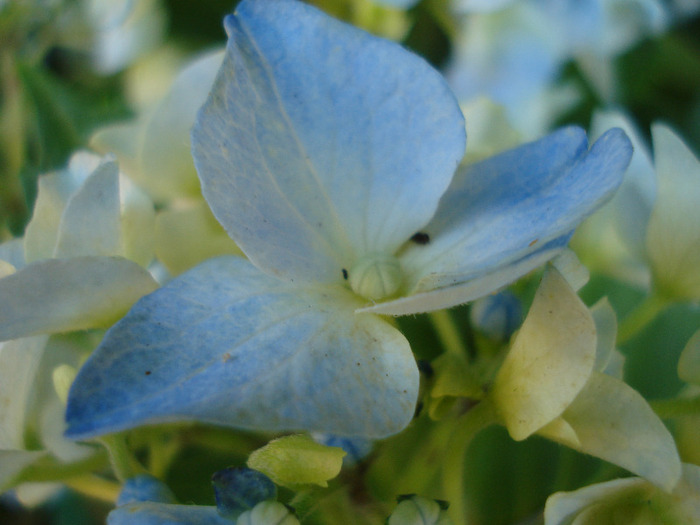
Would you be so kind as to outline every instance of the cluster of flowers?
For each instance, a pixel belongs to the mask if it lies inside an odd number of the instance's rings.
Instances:
[[[243,0],[225,22],[228,45],[183,67],[164,96],[131,122],[98,130],[86,151],[75,153],[66,169],[40,177],[34,212],[23,237],[0,244],[0,487],[36,500],[36,480],[67,482],[101,464],[106,446],[124,485],[109,523],[299,523],[290,508],[277,501],[277,485],[303,494],[310,485],[322,486],[372,448],[372,441],[394,435],[411,425],[419,404],[422,418],[453,421],[440,492],[451,506],[417,496],[402,498],[387,523],[443,524],[465,520],[463,459],[473,436],[485,426],[502,425],[517,442],[536,434],[621,467],[636,475],[550,496],[544,511],[545,524],[601,523],[620,512],[639,520],[689,524],[700,520],[700,467],[680,455],[676,439],[647,401],[623,380],[624,356],[615,348],[667,305],[700,299],[700,165],[684,142],[662,123],[652,127],[653,157],[630,119],[619,112],[598,112],[587,135],[578,127],[565,127],[539,138],[578,95],[569,86],[553,88],[552,80],[566,63],[577,59],[605,100],[615,100],[611,60],[645,35],[663,30],[677,15],[655,0],[576,2],[535,1],[454,2],[460,37],[445,78],[419,57],[392,42],[339,21],[298,0]],[[149,425],[190,421],[269,433],[310,432],[278,439],[251,454],[247,469],[224,469],[214,476],[217,506],[180,505],[164,483],[129,466],[112,435]],[[392,317],[434,312],[434,321],[445,320],[443,309],[474,301],[472,322],[494,350],[473,355],[448,342],[422,379],[410,343]],[[589,269],[630,282],[649,294],[641,309],[618,327],[616,312],[606,299],[588,308],[576,293],[588,280],[587,270],[566,246],[571,244]],[[498,291],[546,264],[546,268],[523,323],[513,297]],[[687,344],[677,367],[691,397],[700,387],[700,331]],[[391,14],[416,2],[385,2]]]

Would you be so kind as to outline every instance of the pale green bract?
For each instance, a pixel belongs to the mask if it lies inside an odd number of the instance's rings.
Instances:
[[[590,311],[555,269],[550,267],[544,277],[528,315],[516,337],[487,397],[491,399],[510,434],[515,440],[522,440],[535,433],[624,467],[665,490],[671,491],[680,477],[680,459],[672,436],[641,395],[621,380],[603,372],[614,354],[615,326],[614,311],[604,302]]]

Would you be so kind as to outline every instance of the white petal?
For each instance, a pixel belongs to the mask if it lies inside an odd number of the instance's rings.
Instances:
[[[34,336],[0,343],[0,422],[0,449],[25,449],[25,435],[30,401],[33,395],[33,387],[36,380],[36,376],[47,339],[47,336]]]
[[[8,299],[0,303],[0,340],[14,339],[34,334],[62,332],[107,326],[122,316],[139,297],[154,290],[157,286],[150,274],[137,264],[122,258],[110,257],[80,257],[68,259],[51,259],[30,264],[15,273],[0,280],[0,295]]]
[[[581,391],[591,373],[595,359],[596,337],[594,322],[587,308],[555,269],[550,267],[544,276],[528,315],[497,375],[490,393],[512,437],[517,440],[524,439],[559,416]]]
[[[76,193],[69,200],[61,218],[54,257],[74,257],[88,255],[99,255],[104,256],[121,255],[120,228],[119,175],[117,163],[113,161],[108,161],[99,165]]]
[[[594,372],[585,387],[562,416],[575,431],[581,443],[579,450],[611,462],[647,479],[664,490],[671,491],[681,476],[681,466],[674,439],[661,421],[641,395],[620,380],[599,372]]]
[[[652,265],[655,284],[662,294],[669,294],[674,297],[689,299],[700,299],[700,215],[700,163],[687,146],[668,128],[659,124],[652,126],[656,168],[658,179],[658,195],[649,222],[646,245]]]

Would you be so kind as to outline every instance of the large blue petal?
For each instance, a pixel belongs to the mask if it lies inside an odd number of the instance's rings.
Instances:
[[[265,275],[241,257],[225,257],[205,262],[138,302],[126,317],[108,331],[103,342],[79,372],[70,392],[67,410],[68,436],[82,439],[143,424],[186,419],[254,429],[275,431],[298,429],[377,437],[400,431],[412,418],[418,387],[418,371],[407,341],[396,329],[372,314],[354,314],[359,301],[343,286],[312,287],[286,283]]]
[[[585,133],[577,128],[565,128],[540,140],[506,152],[471,166],[458,173],[442,200],[434,218],[424,229],[431,239],[427,245],[411,244],[402,254],[401,263],[408,276],[409,297],[366,309],[374,312],[400,314],[419,312],[456,305],[489,293],[513,281],[554,255],[565,245],[573,229],[610,197],[619,185],[632,153],[631,143],[620,129],[614,129],[602,136],[589,150]]]
[[[332,282],[341,280],[341,269],[352,267],[356,257],[372,251],[392,252],[432,217],[462,155],[465,142],[464,120],[455,100],[442,78],[426,62],[395,44],[342,23],[301,2],[289,0],[244,0],[225,24],[230,37],[226,58],[209,98],[199,115],[192,134],[193,153],[205,196],[218,219],[254,264],[272,275],[299,280]]]

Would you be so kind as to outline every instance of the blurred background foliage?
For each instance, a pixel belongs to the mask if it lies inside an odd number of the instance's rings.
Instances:
[[[80,0],[48,1],[8,0],[0,2],[0,241],[21,235],[31,214],[38,175],[62,168],[73,151],[87,147],[88,139],[97,127],[129,118],[139,111],[139,102],[130,98],[130,87],[138,81],[139,67],[151,67],[162,57],[176,57],[175,62],[225,43],[222,19],[235,8],[229,0],[168,0],[147,3],[159,13],[153,32],[162,31],[162,43],[145,42],[137,62],[104,70],[95,66],[91,53],[96,42]],[[481,433],[471,446],[465,466],[474,523],[516,523],[536,513],[550,493],[609,478],[617,468],[535,437],[516,444],[500,426]],[[614,60],[620,77],[617,104],[627,109],[645,133],[653,121],[664,120],[673,126],[696,152],[700,150],[700,18],[682,20],[663,34],[643,40]],[[405,490],[430,496],[431,475],[435,475],[439,459],[433,455],[449,430],[449,420],[430,425],[425,414],[419,414],[415,426],[378,446],[368,461],[347,474],[341,481],[358,489],[330,500],[339,510],[349,500],[368,501],[367,490],[381,502]],[[164,441],[177,440],[176,455],[164,478],[183,503],[214,504],[210,475],[228,465],[243,465],[250,451],[266,442],[264,438],[232,431],[194,425],[153,429]],[[423,0],[405,13],[374,6],[367,0],[314,0],[316,4],[333,15],[385,35],[399,36],[400,41],[440,69],[450,58],[457,26],[446,0]],[[628,355],[626,380],[650,401],[676,394],[682,385],[675,374],[678,355],[700,321],[700,312],[690,305],[677,305],[668,310],[620,349]],[[65,490],[34,510],[23,509],[9,494],[0,498],[0,524],[102,524],[110,506]],[[557,82],[573,81],[583,89],[584,97],[558,121],[588,126],[593,110],[604,103],[573,61],[565,67]],[[611,279],[595,276],[581,293],[589,306],[605,294],[614,298],[616,311],[622,316],[640,299],[639,291]],[[430,321],[424,316],[398,320],[420,360],[428,361],[440,353],[440,344]],[[537,275],[519,284],[518,295],[526,301],[535,293]],[[450,311],[460,326],[468,326],[469,306]],[[407,451],[419,459],[406,463]],[[463,338],[476,336],[465,331]]]

